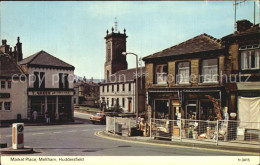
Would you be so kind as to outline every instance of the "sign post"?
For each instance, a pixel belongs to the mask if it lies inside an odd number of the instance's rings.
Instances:
[[[19,149],[24,148],[24,123],[13,123],[12,128],[12,148],[15,149]]]

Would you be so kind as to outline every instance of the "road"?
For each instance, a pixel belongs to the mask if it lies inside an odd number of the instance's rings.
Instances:
[[[96,136],[94,133],[105,129],[105,125],[93,124],[89,121],[89,115],[77,113],[75,113],[75,117],[80,118],[86,123],[82,124],[60,125],[36,126],[25,126],[25,146],[29,146],[35,149],[35,153],[29,155],[32,156],[99,156],[221,156],[227,155],[232,156],[244,156],[248,154],[237,152],[236,151],[232,152],[212,150],[207,150],[192,148],[187,148],[158,145],[153,145],[142,143],[135,143],[123,141],[115,140],[108,139]],[[1,142],[6,142],[10,147],[11,143],[11,127],[7,128],[1,128]]]

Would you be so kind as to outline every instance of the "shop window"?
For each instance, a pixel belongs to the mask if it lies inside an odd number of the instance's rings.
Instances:
[[[215,112],[213,103],[210,101],[208,101],[204,100],[206,101],[201,101],[200,104],[200,120],[207,120],[211,121],[215,120],[216,116],[216,113]]]
[[[167,64],[160,64],[162,65],[157,65],[155,71],[155,79],[156,77],[155,81],[157,81],[154,83],[159,84],[167,84],[168,78],[168,68]]]
[[[122,106],[125,107],[125,98],[122,98]]]
[[[180,62],[179,64],[178,62],[177,69],[177,83],[180,84],[187,84],[191,81],[189,81],[190,75],[190,62]]]
[[[169,110],[168,106],[169,106],[168,100],[155,100],[155,106],[156,118],[159,119],[169,119]]]
[[[2,110],[2,103],[4,102],[0,102],[0,110]]]
[[[8,81],[8,88],[11,89],[11,81]]]
[[[129,90],[130,92],[131,90],[131,83],[128,84]]]
[[[11,110],[11,102],[4,102],[4,109],[7,110]]]
[[[207,59],[202,61],[202,82],[204,83],[213,82],[217,82],[218,80],[218,60],[216,59]]]
[[[259,65],[259,59],[260,49],[257,49],[253,50],[245,50],[241,51],[241,69],[243,70],[258,69],[260,68]]]
[[[62,89],[68,89],[69,88],[68,75],[69,74],[63,73],[59,73],[59,88]]]
[[[5,89],[5,81],[1,81],[1,89]]]

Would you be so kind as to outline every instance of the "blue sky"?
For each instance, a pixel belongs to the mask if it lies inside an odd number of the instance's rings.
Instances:
[[[128,36],[127,43],[127,51],[135,53],[143,57],[162,50],[184,41],[195,36],[206,33],[214,37],[219,38],[234,32],[234,12],[233,1],[212,2],[207,1],[177,2],[170,1],[156,2],[119,2],[115,1],[107,2],[93,2],[87,1],[71,2],[1,2],[1,40],[6,38],[9,45],[14,46],[16,43],[16,37],[20,36],[23,47],[23,53],[25,58],[41,50],[43,50],[75,66],[75,75],[98,78],[103,78],[105,55],[105,38],[107,28],[110,32],[112,26],[114,26],[115,17],[117,17],[118,23],[118,29],[122,32],[125,27]],[[253,22],[253,1],[242,3],[239,7],[238,5],[237,15],[237,19],[247,19]],[[129,69],[135,67],[135,61],[134,57],[127,57]],[[257,3],[256,8],[256,23],[259,23],[259,6]]]

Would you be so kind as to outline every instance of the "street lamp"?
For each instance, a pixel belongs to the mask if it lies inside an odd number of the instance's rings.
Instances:
[[[130,54],[135,56],[136,58],[136,88],[135,95],[136,93],[135,100],[135,106],[137,121],[138,119],[138,55],[134,53],[126,52],[122,52],[122,55],[126,56],[126,55]]]

